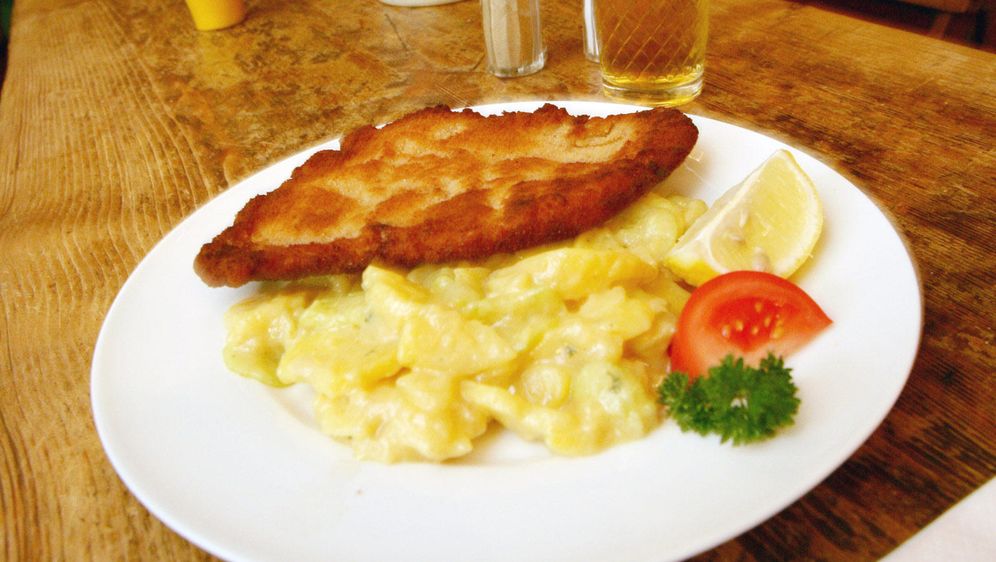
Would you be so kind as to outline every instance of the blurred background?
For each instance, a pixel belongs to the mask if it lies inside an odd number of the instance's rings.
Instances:
[[[0,86],[5,72],[7,56],[7,43],[10,33],[10,24],[12,4],[12,0],[0,0]]]
[[[996,23],[996,0],[794,0],[798,3],[826,9],[918,33],[972,46],[990,51],[996,51],[996,38],[994,34]]]
[[[878,23],[962,44],[996,53],[996,0],[793,0],[797,3],[834,11]],[[2,84],[7,58],[7,46],[10,35],[11,14],[14,0],[0,0],[0,88]],[[246,0],[251,4],[254,0]]]

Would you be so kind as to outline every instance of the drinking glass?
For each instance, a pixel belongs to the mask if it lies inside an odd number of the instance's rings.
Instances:
[[[603,91],[611,97],[645,105],[675,106],[688,102],[698,96],[702,88],[708,27],[709,0],[595,0],[595,17]]]

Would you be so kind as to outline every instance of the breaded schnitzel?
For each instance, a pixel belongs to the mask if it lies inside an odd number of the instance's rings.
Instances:
[[[518,112],[485,117],[469,110],[456,112],[442,106],[415,111],[381,128],[365,126],[343,137],[340,149],[316,152],[275,191],[253,198],[238,214],[233,224],[202,248],[195,261],[195,270],[209,286],[240,286],[251,280],[287,280],[314,275],[360,271],[373,261],[408,267],[428,263],[477,259],[572,237],[609,219],[663,179],[683,161],[697,140],[697,130],[689,118],[676,110],[662,108],[602,118],[570,115],[564,110],[548,104],[532,113]]]

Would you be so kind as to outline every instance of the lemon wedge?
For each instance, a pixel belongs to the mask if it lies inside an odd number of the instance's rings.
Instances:
[[[787,150],[779,150],[742,181],[721,196],[682,236],[666,258],[666,266],[687,282],[697,286],[718,275],[737,270],[765,271],[787,279],[810,257],[822,230],[823,222],[822,205],[814,184]]]

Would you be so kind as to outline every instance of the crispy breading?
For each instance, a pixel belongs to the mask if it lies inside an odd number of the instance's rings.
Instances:
[[[233,224],[200,250],[194,268],[209,286],[239,286],[251,280],[289,280],[313,275],[360,271],[373,261],[407,267],[428,263],[476,259],[572,237],[605,221],[657,184],[682,162],[697,140],[697,128],[679,111],[661,108],[602,118],[570,115],[564,110],[548,104],[534,112],[517,112],[485,117],[469,110],[456,112],[442,106],[419,110],[381,128],[363,127],[344,137],[339,149],[316,152],[273,192],[253,198],[238,214]]]

